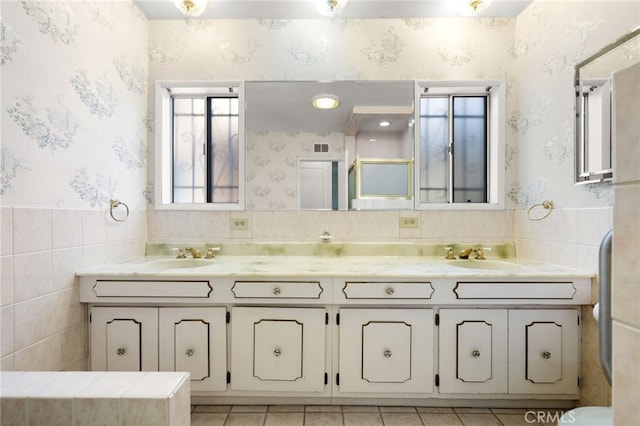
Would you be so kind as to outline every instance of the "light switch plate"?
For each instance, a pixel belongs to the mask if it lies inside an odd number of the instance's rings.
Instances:
[[[231,218],[230,221],[230,229],[233,230],[248,230],[250,227],[250,222],[249,218]]]

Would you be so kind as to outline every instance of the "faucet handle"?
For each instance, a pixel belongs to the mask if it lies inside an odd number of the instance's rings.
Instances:
[[[214,252],[220,251],[220,247],[210,247],[212,248],[208,248],[205,258],[207,259],[211,259],[215,258],[215,254]]]
[[[474,250],[476,251],[476,255],[475,259],[480,260],[486,260],[486,258],[484,254],[485,251],[492,251],[492,248],[488,247],[478,247]]]
[[[453,248],[449,246],[444,248],[446,252],[445,259],[448,260],[454,260],[456,259],[454,253]]]
[[[175,248],[172,250],[178,250],[178,253],[176,257],[178,259],[182,259],[186,258],[185,249],[185,248],[180,247],[182,248]]]

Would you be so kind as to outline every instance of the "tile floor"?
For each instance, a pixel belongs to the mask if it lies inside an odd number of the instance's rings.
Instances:
[[[200,405],[192,407],[191,426],[401,426],[530,426],[555,425],[555,420],[546,424],[545,420],[558,419],[561,412],[553,409],[532,410],[528,409],[448,408],[414,407],[342,406],[288,406],[282,405],[268,406],[264,405],[254,406],[227,406]],[[543,415],[536,417],[538,412],[542,411]]]

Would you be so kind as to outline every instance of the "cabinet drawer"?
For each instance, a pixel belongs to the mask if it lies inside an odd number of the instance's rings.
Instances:
[[[572,282],[458,282],[454,290],[457,299],[553,299],[572,300],[577,291]]]
[[[319,299],[323,289],[319,281],[236,281],[231,290],[235,298],[264,298],[307,299]]]
[[[207,281],[140,281],[98,280],[92,288],[97,298],[106,297],[138,297],[161,298],[208,298],[212,290],[211,284]]]
[[[430,299],[434,291],[430,282],[346,282],[343,291],[346,299]]]

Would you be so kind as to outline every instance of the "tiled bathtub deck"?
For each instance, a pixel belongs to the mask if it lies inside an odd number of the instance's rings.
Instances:
[[[553,409],[543,409],[539,410],[527,409],[447,408],[408,407],[346,406],[286,406],[282,405],[272,406],[217,406],[200,405],[192,407],[191,426],[400,426],[510,426],[553,425],[561,413]]]

